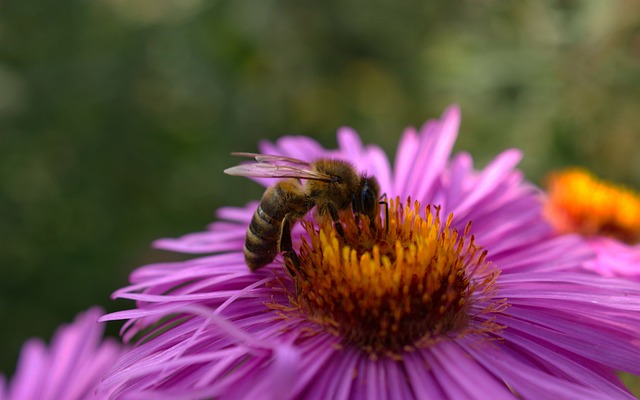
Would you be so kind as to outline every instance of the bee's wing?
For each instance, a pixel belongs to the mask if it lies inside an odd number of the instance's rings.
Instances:
[[[290,178],[307,179],[325,181],[332,181],[332,176],[312,170],[286,165],[277,165],[265,163],[254,163],[252,164],[244,164],[232,167],[224,170],[224,173],[235,176],[256,177],[265,178]]]
[[[232,155],[254,158],[258,163],[243,164],[223,170],[227,174],[237,176],[269,178],[289,178],[308,179],[326,181],[331,181],[332,177],[326,174],[314,171],[309,162],[304,161],[297,159],[283,156],[243,152],[234,152]]]
[[[310,167],[309,162],[304,161],[297,159],[283,156],[275,155],[264,154],[244,152],[233,152],[232,155],[253,158],[260,163],[275,164],[279,165],[282,164],[286,164],[301,165],[305,166]]]

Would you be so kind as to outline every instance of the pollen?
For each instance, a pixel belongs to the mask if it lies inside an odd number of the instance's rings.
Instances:
[[[430,345],[440,338],[470,331],[470,312],[476,301],[491,292],[498,274],[486,260],[486,252],[475,244],[474,237],[469,235],[470,223],[460,232],[452,227],[452,214],[443,220],[440,215],[440,208],[428,207],[421,209],[418,202],[400,204],[399,199],[391,199],[388,208],[387,225],[383,226],[383,217],[371,222],[364,216],[359,221],[351,213],[341,214],[345,237],[338,235],[330,218],[319,220],[319,226],[309,222],[303,224],[310,238],[301,245],[297,274],[293,277],[297,288],[292,300],[302,311],[306,317],[341,336],[344,343],[352,344],[364,349],[374,356],[381,354],[396,354],[400,351]]]
[[[600,180],[585,170],[575,168],[552,173],[547,177],[548,197],[545,213],[556,229],[562,233],[577,233],[587,236],[608,236],[630,244],[640,243],[640,195],[627,188]]]

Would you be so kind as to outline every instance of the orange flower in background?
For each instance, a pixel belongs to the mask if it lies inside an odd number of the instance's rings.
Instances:
[[[563,233],[578,233],[588,237],[597,236],[605,236],[617,239],[628,244],[636,244],[640,239],[640,195],[627,188],[600,180],[585,170],[573,168],[550,174],[547,182],[549,198],[546,209],[547,215],[557,230]]]
[[[597,256],[595,261],[584,264],[604,276],[620,276],[640,280],[640,195],[628,188],[601,180],[585,170],[577,168],[571,168],[551,173],[547,178],[548,197],[545,208],[545,215],[559,234],[574,233],[584,236]]]

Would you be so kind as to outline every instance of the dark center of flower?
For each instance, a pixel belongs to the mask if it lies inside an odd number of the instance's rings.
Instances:
[[[640,243],[640,195],[626,188],[614,185],[598,179],[586,171],[579,169],[568,169],[550,174],[547,178],[549,196],[545,211],[548,218],[560,233],[577,233],[587,236],[599,235],[612,237],[630,244]]]
[[[451,227],[452,214],[443,222],[440,218],[439,208],[426,207],[424,219],[420,214],[420,204],[408,201],[403,208],[397,199],[389,204],[388,226],[383,226],[380,216],[371,225],[366,216],[358,223],[351,212],[340,215],[346,231],[344,239],[338,235],[331,220],[327,218],[320,220],[318,229],[313,223],[304,223],[311,242],[303,241],[299,256],[300,266],[295,276],[296,292],[292,296],[292,302],[301,309],[306,317],[341,336],[344,342],[357,345],[373,354],[394,353],[411,347],[428,345],[444,335],[463,332],[469,326],[469,311],[473,301],[473,293],[489,293],[499,273],[489,267],[485,260],[486,252],[477,247],[469,233],[470,223],[462,233]]]

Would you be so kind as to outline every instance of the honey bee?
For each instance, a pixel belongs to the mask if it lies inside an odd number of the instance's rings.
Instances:
[[[339,219],[339,212],[351,208],[357,220],[360,215],[366,215],[372,222],[379,211],[380,187],[375,177],[358,173],[353,165],[345,161],[330,159],[321,159],[311,162],[281,156],[250,153],[231,153],[235,155],[255,158],[256,163],[243,164],[223,170],[227,174],[237,176],[271,178],[287,178],[267,188],[253,216],[246,235],[244,247],[244,255],[248,267],[254,271],[272,262],[278,253],[283,253],[297,267],[297,257],[292,245],[291,230],[295,223],[315,207],[319,215],[329,214],[339,235],[344,238],[344,230]]]

